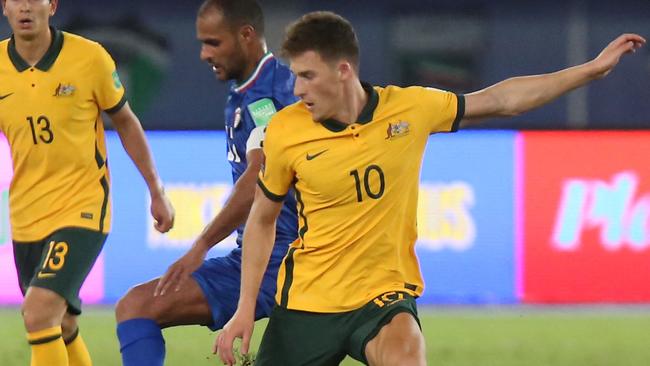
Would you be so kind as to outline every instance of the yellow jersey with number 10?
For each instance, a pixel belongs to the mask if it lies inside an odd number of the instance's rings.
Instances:
[[[33,67],[27,64],[16,51],[13,37],[0,43],[0,129],[6,136],[11,147],[14,174],[10,189],[10,217],[13,241],[36,241],[63,227],[82,227],[107,233],[110,227],[109,173],[106,163],[106,148],[101,111],[117,111],[125,104],[124,91],[117,74],[114,61],[100,44],[76,35],[51,28],[52,42],[44,57]]]
[[[368,96],[368,103],[355,123],[348,125],[332,120],[316,123],[303,103],[298,103],[281,110],[272,118],[267,129],[264,147],[266,162],[258,182],[268,198],[280,201],[293,185],[297,198],[300,224],[299,237],[292,245],[279,272],[276,300],[281,306],[296,310],[328,313],[349,311],[359,308],[381,294],[391,291],[403,291],[416,296],[421,294],[424,286],[414,248],[416,237],[416,216],[420,168],[425,147],[431,133],[455,131],[464,111],[464,98],[448,92],[420,87],[373,87],[363,84]]]

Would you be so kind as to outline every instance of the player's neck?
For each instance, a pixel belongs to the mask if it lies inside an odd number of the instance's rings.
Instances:
[[[240,84],[249,79],[252,75],[261,61],[263,59],[267,52],[266,44],[261,42],[260,47],[256,47],[252,52],[251,56],[242,74],[241,80],[237,80],[237,83]]]
[[[344,87],[342,98],[343,102],[342,105],[334,119],[343,123],[348,124],[355,123],[368,101],[368,96],[357,78]]]
[[[16,50],[17,52],[26,63],[32,66],[39,62],[43,57],[51,45],[53,35],[48,27],[46,31],[41,33],[32,39],[26,39],[15,36],[14,38]]]

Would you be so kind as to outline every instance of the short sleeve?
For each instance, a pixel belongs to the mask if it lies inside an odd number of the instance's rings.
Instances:
[[[268,198],[278,202],[282,201],[289,190],[294,179],[295,174],[287,158],[287,153],[281,131],[283,126],[271,122],[267,127],[263,145],[263,149],[265,157],[265,162],[259,174],[258,184]]]
[[[252,150],[256,149],[263,148],[263,143],[265,134],[266,126],[261,126],[254,128],[251,132],[247,141],[246,148],[247,153]]]
[[[443,132],[453,132],[457,131],[464,114],[464,96],[455,94],[454,93],[433,88],[418,88],[419,103],[424,121],[429,124],[430,133]]]
[[[101,109],[109,113],[117,112],[126,102],[125,91],[117,72],[115,63],[109,54],[103,47],[99,46],[99,50],[96,54],[94,73],[95,73],[95,78],[94,93],[98,104]]]

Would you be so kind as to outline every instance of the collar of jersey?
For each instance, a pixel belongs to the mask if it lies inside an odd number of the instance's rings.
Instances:
[[[358,118],[357,123],[362,124],[366,124],[372,121],[373,116],[379,100],[379,96],[376,90],[369,83],[361,82],[362,87],[368,95],[368,101],[362,110]],[[346,129],[349,125],[334,119],[327,119],[321,123],[324,127],[333,132],[340,132]]]
[[[63,35],[61,31],[54,28],[55,27],[49,27],[52,34],[52,41],[50,46],[44,55],[34,67],[40,70],[45,71],[49,70],[57,58],[63,46]],[[21,72],[31,67],[19,54],[16,49],[14,36],[12,35],[8,45],[8,53],[9,57],[17,71]]]
[[[258,63],[254,71],[248,79],[241,84],[239,86],[235,85],[233,90],[237,93],[242,93],[246,90],[252,86],[259,76],[262,69],[267,63],[269,61],[274,57],[271,52],[267,52]]]

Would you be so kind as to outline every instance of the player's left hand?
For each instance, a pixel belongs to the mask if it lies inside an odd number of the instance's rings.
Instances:
[[[235,338],[242,338],[241,349],[241,354],[247,354],[249,351],[250,340],[254,326],[253,312],[242,311],[242,309],[238,307],[237,311],[224,327],[217,337],[213,349],[213,354],[218,354],[224,365],[233,366],[236,361],[233,351],[233,347]]]
[[[163,193],[151,197],[151,206],[150,208],[152,217],[154,218],[154,228],[161,233],[166,233],[174,226],[175,211],[167,196]]]
[[[622,34],[614,40],[593,60],[591,62],[596,71],[596,78],[601,78],[606,76],[618,63],[621,57],[625,54],[634,52],[645,44],[646,40],[638,34]]]
[[[207,250],[200,250],[205,247],[195,245],[184,255],[169,267],[163,276],[159,279],[154,292],[154,296],[163,296],[168,290],[173,288],[174,291],[178,292],[191,277],[191,274],[195,272],[201,265],[204,261]]]

